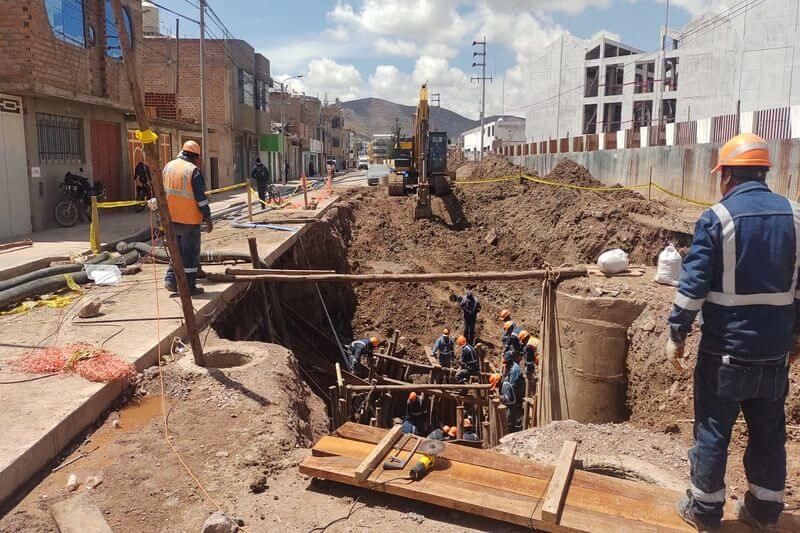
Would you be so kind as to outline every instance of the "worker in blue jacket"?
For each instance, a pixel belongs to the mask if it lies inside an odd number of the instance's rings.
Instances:
[[[443,368],[451,368],[455,355],[454,342],[450,336],[450,332],[448,328],[443,328],[442,334],[435,343],[432,349],[432,355],[438,358],[439,363]]]
[[[368,338],[354,341],[348,346],[348,350],[350,357],[350,371],[358,371],[361,364],[363,364],[363,360],[366,356],[367,361],[366,364],[370,365],[374,354],[374,349],[378,347],[380,341],[375,337]]]
[[[471,345],[475,342],[475,328],[478,314],[481,310],[481,305],[471,289],[467,289],[465,295],[461,298],[460,307],[463,313],[464,324],[463,335]]]
[[[500,402],[508,407],[508,432],[518,431],[521,427],[522,410],[522,406],[525,390],[525,384],[521,369],[515,358],[513,352],[508,351],[503,355],[504,374],[502,381],[500,392]]]
[[[461,349],[461,369],[456,373],[455,378],[456,383],[461,384],[469,383],[469,377],[474,376],[479,374],[479,361],[474,347],[467,342],[466,338],[462,335],[457,338],[457,343]]]
[[[698,357],[694,373],[694,446],[690,449],[691,488],[677,506],[682,518],[699,529],[719,528],[726,496],[725,473],[732,428],[741,410],[748,425],[748,443],[743,460],[749,485],[743,501],[739,500],[739,518],[759,530],[774,525],[783,509],[786,472],[786,435],[784,406],[787,393],[789,364],[797,357],[798,311],[797,273],[800,266],[800,205],[770,191],[764,180],[771,165],[767,144],[755,134],[739,134],[723,146],[714,172],[721,171],[722,201],[706,211],[697,222],[693,243],[685,258],[669,324],[667,359],[681,371],[685,342],[697,313],[702,311]]]

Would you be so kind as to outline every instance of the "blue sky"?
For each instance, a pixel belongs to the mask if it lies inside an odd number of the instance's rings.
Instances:
[[[664,22],[665,6],[662,0],[302,0],[291,2],[272,0],[208,0],[209,4],[234,36],[248,41],[271,60],[273,77],[280,80],[289,75],[303,74],[303,79],[291,82],[294,91],[346,100],[373,95],[402,103],[412,103],[420,82],[428,81],[433,91],[441,93],[444,106],[473,118],[477,115],[479,98],[478,85],[470,82],[472,59],[472,40],[486,34],[489,42],[488,73],[496,79],[487,96],[487,113],[499,113],[503,102],[500,79],[506,78],[505,107],[513,110],[517,98],[524,93],[523,82],[525,65],[542,48],[565,32],[586,39],[601,31],[648,52],[658,47],[658,30]],[[670,27],[678,28],[719,0],[670,0]],[[159,4],[194,18],[199,17],[195,0],[158,0]],[[198,36],[198,27],[189,22],[181,21],[181,36]],[[174,15],[162,11],[162,26],[174,28]],[[210,19],[209,30],[219,36],[220,30]]]

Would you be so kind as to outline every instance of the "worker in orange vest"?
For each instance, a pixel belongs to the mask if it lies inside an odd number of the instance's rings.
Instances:
[[[201,160],[201,149],[197,142],[190,140],[185,142],[178,157],[168,163],[163,170],[163,180],[167,201],[191,294],[193,295],[203,294],[203,289],[196,286],[196,281],[199,268],[201,248],[201,224],[205,223],[208,232],[212,232],[213,226],[208,199],[205,194],[205,185],[203,176],[198,166]],[[175,274],[171,264],[166,273],[165,288],[172,293],[178,292]]]

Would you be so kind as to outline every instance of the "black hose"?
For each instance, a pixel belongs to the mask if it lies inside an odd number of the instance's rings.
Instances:
[[[104,251],[92,258],[84,262],[84,264],[98,264],[108,259],[112,256],[108,251]]]
[[[120,242],[117,246],[117,251],[121,253],[131,250],[137,250],[144,256],[150,255],[158,261],[165,262],[169,261],[168,251],[161,247],[155,247],[143,242],[136,242],[130,243]],[[220,251],[208,250],[201,253],[200,262],[204,264],[217,263],[226,261],[243,262],[251,262],[249,253],[240,252]]]
[[[59,273],[24,283],[8,289],[0,291],[0,308],[4,308],[25,300],[44,294],[52,293],[67,287],[67,282],[64,273]],[[98,264],[115,264],[121,266],[126,266],[135,263],[139,260],[140,255],[138,251],[134,250],[120,256],[109,259]],[[77,271],[70,274],[73,280],[79,285],[89,283],[89,279],[86,271]]]
[[[40,279],[52,276],[70,273],[77,272],[83,269],[83,264],[68,264],[44,268],[36,271],[27,273],[4,281],[0,282],[0,293],[11,288]]]

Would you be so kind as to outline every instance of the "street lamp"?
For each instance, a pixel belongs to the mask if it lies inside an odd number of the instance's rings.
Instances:
[[[281,125],[281,134],[283,138],[281,153],[283,161],[281,161],[281,167],[278,172],[283,171],[284,175],[284,184],[288,179],[285,170],[286,165],[285,164],[286,159],[285,148],[285,140],[286,134],[285,129],[284,105],[285,99],[285,87],[287,82],[293,79],[299,79],[303,77],[303,74],[293,76],[289,77],[280,82],[281,96],[281,109],[280,113]]]

